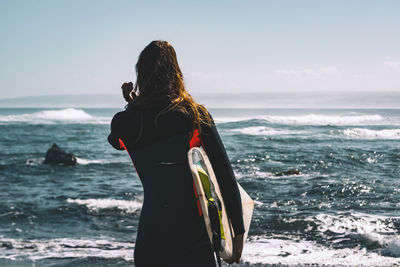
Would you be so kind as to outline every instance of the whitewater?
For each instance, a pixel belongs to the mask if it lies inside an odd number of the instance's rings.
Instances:
[[[254,217],[241,263],[235,266],[398,266],[400,262],[400,128],[400,110],[386,109],[210,109],[232,164],[237,180],[255,201]],[[0,251],[0,266],[133,266],[133,254],[138,222],[143,201],[143,191],[140,181],[126,152],[114,150],[107,142],[111,119],[118,109],[81,109],[75,108],[53,109],[11,109],[0,109]],[[77,166],[50,166],[42,164],[46,150],[54,143],[77,156]]]

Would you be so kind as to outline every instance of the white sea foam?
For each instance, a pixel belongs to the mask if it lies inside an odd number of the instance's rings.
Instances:
[[[400,264],[400,247],[396,227],[390,222],[391,217],[359,213],[334,215],[328,214],[320,214],[306,219],[318,225],[318,230],[322,233],[329,231],[334,232],[338,236],[353,234],[364,235],[373,242],[378,242],[394,257],[383,256],[378,252],[369,250],[357,246],[352,248],[334,248],[311,241],[295,239],[281,236],[276,236],[271,238],[261,237],[254,237],[245,244],[242,261],[252,264],[271,264],[297,266],[303,265],[344,266],[391,266]],[[32,260],[37,260],[47,258],[67,258],[72,257],[77,258],[97,256],[101,255],[102,258],[123,258],[131,261],[135,244],[128,242],[118,242],[111,239],[105,240],[91,240],[63,238],[47,240],[23,240],[0,237],[0,245],[1,258],[15,260],[28,258]]]
[[[235,171],[235,176],[237,179],[246,178],[267,179],[278,179],[276,180],[283,179],[297,179],[306,178],[317,175],[322,176],[326,176],[324,175],[320,175],[319,173],[311,174],[294,174],[280,175],[279,172],[275,173],[271,172],[265,172],[256,170],[248,173],[236,172]]]
[[[78,123],[101,124],[106,124],[110,123],[110,118],[102,117],[95,117],[80,109],[68,108],[67,109],[55,110],[46,110],[33,113],[14,115],[10,115],[0,116],[0,123],[19,123],[44,124],[50,124],[62,122],[73,123]]]
[[[35,113],[30,116],[43,119],[64,120],[85,120],[93,118],[93,117],[84,111],[82,110],[71,108],[67,108],[69,109],[55,110],[47,110]]]
[[[389,232],[393,233],[396,229],[392,229],[386,225],[381,223],[382,219],[377,216],[370,215],[358,216],[355,214],[339,214],[335,215],[327,214],[319,214],[314,217],[310,217],[308,220],[318,222],[319,226],[318,228],[320,232],[324,232],[329,231],[339,234],[350,234],[354,232],[371,232],[376,231],[385,232]]]
[[[345,266],[392,266],[400,263],[400,258],[382,256],[374,252],[369,252],[365,249],[352,248],[334,249],[323,246],[310,241],[261,237],[247,242],[244,248],[242,261],[252,264],[278,264],[294,266],[302,265]],[[113,258],[122,258],[128,261],[132,261],[133,257],[134,243],[128,242],[120,242],[110,239],[95,240],[64,238],[45,240],[25,240],[0,237],[0,244],[4,244],[0,248],[1,254],[0,258],[14,260],[29,259],[33,261],[48,258],[79,258],[92,257]]]
[[[374,130],[362,128],[349,128],[351,129],[346,129],[341,131],[342,134],[350,138],[361,139],[380,139],[395,140],[399,140],[400,138],[400,129],[390,129]]]
[[[255,205],[260,207],[261,206],[265,203],[262,202],[257,200],[254,200],[254,203]]]
[[[214,117],[214,121],[218,124],[219,123],[224,123],[237,122],[249,120],[258,118],[256,117]]]
[[[398,258],[383,256],[374,252],[370,252],[365,249],[351,248],[334,249],[320,245],[314,242],[302,240],[278,239],[259,238],[259,239],[247,242],[244,248],[243,255],[243,261],[252,264],[258,264],[262,263],[269,264],[296,266],[304,265],[308,266],[312,265],[333,266],[392,266],[396,264],[400,264],[400,259]]]
[[[353,213],[349,214],[345,213],[334,214],[319,214],[313,217],[309,217],[308,220],[313,221],[317,220],[320,224],[319,230],[322,232],[329,230],[329,231],[337,233],[346,233],[348,234],[356,232],[359,233],[369,233],[373,232],[386,233],[398,233],[392,221],[393,218],[397,219],[397,217],[392,217],[377,215],[361,213]]]
[[[111,238],[107,240],[94,240],[80,239],[62,238],[46,240],[25,240],[0,237],[0,245],[3,244],[0,248],[0,258],[14,260],[24,259],[37,260],[49,258],[77,258],[92,257],[113,258],[122,258],[129,261],[133,260],[133,255],[134,243],[126,242],[121,242],[115,241]]]
[[[244,172],[235,172],[235,175],[236,179],[247,178],[275,178],[272,172],[264,172],[257,170],[250,170],[252,171]]]
[[[39,157],[35,158],[29,158],[27,159],[25,164],[27,165],[34,166],[38,165],[43,164],[45,158],[43,157]]]
[[[270,136],[277,135],[281,135],[300,134],[304,134],[304,132],[300,131],[292,131],[280,129],[266,127],[264,126],[257,126],[253,127],[249,127],[235,129],[229,130],[233,132],[238,132],[243,134],[252,135]]]
[[[329,231],[337,234],[337,237],[347,237],[357,235],[372,243],[377,243],[384,247],[386,251],[395,256],[400,258],[400,236],[392,220],[400,218],[394,217],[383,216],[361,213],[343,214],[345,213],[333,215],[329,214],[321,214],[307,218],[306,220],[311,221],[318,225],[318,231],[322,234]]]
[[[306,173],[294,174],[290,174],[290,172],[286,174],[284,172],[286,171],[278,172],[271,172],[261,171],[259,167],[255,166],[248,166],[245,170],[237,171],[234,172],[237,179],[246,178],[267,179],[297,179],[313,177],[318,176],[325,176],[327,175],[323,175],[318,172]],[[281,162],[271,161],[267,161],[267,162],[271,163],[276,163],[277,165],[281,165],[282,163]]]
[[[400,119],[397,117],[385,117],[381,115],[377,114],[367,114],[347,113],[349,114],[335,115],[309,114],[305,115],[289,115],[285,116],[279,115],[258,115],[243,117],[216,117],[215,120],[218,123],[222,123],[237,122],[251,120],[265,120],[272,123],[294,125],[400,125]]]
[[[77,163],[81,165],[96,164],[100,164],[109,163],[109,161],[103,160],[95,160],[87,159],[76,157],[77,161]]]
[[[79,205],[85,205],[90,211],[94,211],[97,212],[102,209],[117,209],[122,210],[128,213],[134,213],[142,208],[142,203],[138,201],[134,200],[127,200],[105,199],[74,199],[68,198],[67,201],[69,203],[75,203]]]
[[[262,118],[270,122],[275,123],[284,124],[307,125],[361,125],[390,124],[395,123],[382,116],[377,114],[371,115],[326,115],[308,114],[310,115],[298,116],[263,116]]]
[[[77,163],[81,165],[96,164],[118,163],[124,162],[130,162],[127,160],[114,160],[114,161],[102,159],[94,160],[96,159],[88,159],[77,157],[76,156],[77,162]],[[27,159],[25,164],[33,166],[42,164],[43,163],[45,158],[43,157],[38,157],[36,158],[29,158]]]
[[[286,239],[260,237],[247,242],[244,248],[242,261],[252,264],[278,264],[294,266],[302,265],[345,266],[392,266],[400,263],[400,258],[382,256],[374,252],[369,252],[365,249],[352,248],[334,249],[323,246],[310,241]],[[112,239],[90,240],[84,239],[61,238],[46,240],[25,240],[0,237],[0,250],[1,254],[0,258],[14,260],[29,259],[34,261],[49,258],[83,258],[90,257],[113,258],[122,258],[128,261],[133,261],[134,242],[119,242]]]

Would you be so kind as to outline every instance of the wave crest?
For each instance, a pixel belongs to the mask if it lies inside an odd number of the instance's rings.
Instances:
[[[44,124],[48,124],[60,122],[86,123],[102,124],[109,123],[109,118],[94,117],[83,110],[79,109],[69,108],[58,110],[45,110],[37,112],[25,114],[0,116],[0,122],[5,123],[21,123]]]
[[[351,129],[346,129],[340,132],[344,135],[351,138],[364,139],[389,139],[396,140],[400,139],[400,129],[389,129],[377,130],[373,130],[362,128],[349,128]]]
[[[234,129],[230,130],[230,131],[234,132],[238,132],[242,134],[251,135],[271,136],[276,135],[284,135],[299,134],[303,134],[306,132],[298,131],[292,131],[280,129],[271,128],[263,126],[253,126],[255,127],[250,127]]]
[[[253,241],[247,242],[243,251],[243,261],[252,264],[258,264],[262,263],[270,265],[307,266],[311,265],[322,266],[391,266],[399,264],[400,259],[381,255],[375,252],[368,252],[364,249],[352,248],[345,248],[337,249],[326,247],[311,241],[301,240],[295,240],[275,238],[265,238],[261,237]]]
[[[101,164],[108,163],[111,161],[101,160],[88,159],[76,157],[77,161],[77,163],[81,165],[96,164]]]
[[[324,115],[310,114],[303,116],[264,116],[263,118],[268,121],[272,123],[285,124],[313,125],[361,125],[380,124],[385,123],[386,119],[382,116],[377,114],[371,115],[338,115],[332,116]]]
[[[294,115],[272,115],[262,114],[245,117],[241,116],[235,117],[216,117],[215,121],[220,124],[240,122],[248,122],[253,120],[264,121],[275,124],[294,125],[305,125],[318,126],[331,125],[335,126],[358,125],[400,125],[400,121],[398,117],[388,117],[377,114],[366,114],[349,113],[345,114],[338,114],[334,115],[318,114]]]
[[[284,219],[285,223],[303,222],[308,222],[308,227],[304,232],[310,232],[314,238],[325,240],[331,240],[326,245],[317,241],[300,239],[293,236],[283,235],[274,235],[270,237],[258,236],[260,237],[252,237],[250,241],[246,243],[243,253],[243,260],[251,264],[259,264],[261,263],[283,265],[326,265],[326,262],[333,266],[339,265],[352,266],[392,266],[400,263],[400,244],[399,233],[394,222],[399,217],[391,217],[360,213],[339,213],[337,214],[320,214],[303,218],[298,217]],[[373,246],[368,248],[368,244],[379,244]],[[338,245],[342,242],[346,243],[343,245]],[[362,238],[362,243],[358,240]]]
[[[74,203],[80,205],[84,205],[91,211],[99,212],[99,210],[104,209],[117,209],[125,211],[127,213],[134,213],[142,208],[142,203],[138,201],[134,200],[127,200],[105,199],[85,199],[87,200],[79,199],[74,199],[68,198],[67,201],[69,203]]]
[[[83,239],[61,238],[46,240],[25,240],[0,237],[0,245],[4,244],[0,247],[0,251],[2,255],[0,258],[14,260],[28,259],[35,260],[50,258],[80,258],[91,257],[112,258],[122,258],[129,261],[133,260],[132,253],[134,247],[134,243],[113,241],[109,240],[87,240]]]

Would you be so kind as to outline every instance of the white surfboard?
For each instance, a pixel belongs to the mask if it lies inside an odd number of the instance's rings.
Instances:
[[[211,164],[203,148],[199,147],[193,147],[188,152],[189,165],[192,173],[200,204],[210,240],[212,241],[212,235],[211,224],[208,210],[208,206],[210,203],[210,190],[212,194],[217,196],[220,201],[220,221],[222,225],[221,230],[221,234],[222,238],[221,243],[222,247],[220,253],[221,259],[228,259],[232,258],[233,246],[232,240],[234,235],[230,220],[227,214],[221,192]],[[250,225],[254,207],[254,202],[239,184],[237,184],[239,189],[242,203],[243,216],[243,220],[245,228],[244,238],[244,242],[246,241]],[[204,182],[207,178],[212,184],[208,185]]]

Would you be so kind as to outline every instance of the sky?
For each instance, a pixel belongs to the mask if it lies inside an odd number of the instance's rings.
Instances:
[[[168,41],[175,47],[188,91],[193,94],[233,93],[238,94],[249,92],[297,92],[340,93],[368,91],[377,92],[400,91],[400,1],[341,0],[329,1],[310,0],[294,1],[279,0],[273,1],[163,1],[45,0],[28,1],[18,0],[0,0],[0,98],[9,98],[55,94],[119,94],[121,84],[126,81],[135,81],[134,66],[141,51],[150,41],[159,39]]]

